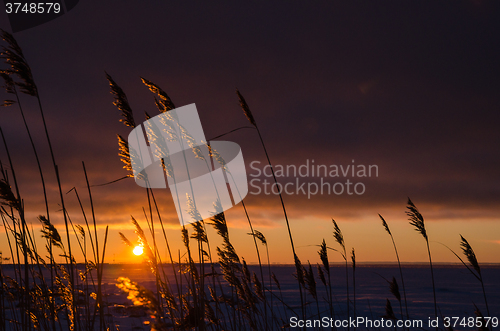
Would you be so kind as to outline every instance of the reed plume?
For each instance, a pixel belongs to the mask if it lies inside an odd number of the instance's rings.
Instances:
[[[461,235],[460,234],[461,240],[460,245],[464,255],[465,255],[470,264],[479,275],[481,275],[481,271],[474,251],[471,246],[465,238]]]
[[[187,211],[188,213],[195,222],[199,221],[203,219],[197,208],[192,197],[187,193],[186,192],[187,208],[188,208]]]
[[[421,214],[410,198],[408,198],[407,207],[408,211],[405,213],[409,216],[410,224],[414,226],[419,233],[423,236],[426,241],[428,255],[429,259],[431,274],[433,290],[434,308],[436,318],[438,317],[437,310],[437,306],[435,285],[431,253],[423,216]]]
[[[300,285],[302,285],[305,289],[305,280],[304,269],[300,260],[298,256],[296,254],[294,257],[294,261],[296,269],[296,273],[295,276],[297,279]]]
[[[328,289],[329,294],[329,298],[328,302],[330,311],[330,316],[334,316],[333,299],[330,268],[327,251],[327,246],[324,238],[320,246],[320,250],[318,252],[320,259],[328,277],[327,284],[324,282]],[[318,264],[318,271],[322,269],[321,268]],[[320,275],[320,277],[322,273],[321,271]]]
[[[119,232],[119,234],[122,240],[127,246],[132,247],[133,247],[132,243],[130,242],[122,232]]]
[[[318,275],[321,281],[326,288],[327,284],[327,283],[324,272],[320,265],[318,263],[317,266]]]
[[[0,29],[0,36],[7,44],[7,46],[2,46],[3,51],[0,53],[0,57],[11,67],[10,72],[16,75],[21,80],[15,83],[20,88],[21,92],[33,96],[38,96],[38,92],[37,87],[34,81],[31,69],[24,56],[21,48],[13,36],[2,29]]]
[[[254,230],[254,234],[250,233],[247,234],[252,235],[262,243],[260,244],[267,245],[267,242],[265,237],[260,231],[256,230]]]
[[[229,233],[225,217],[225,212],[224,214],[219,198],[214,203],[215,211],[210,219],[211,223],[210,223],[214,228],[219,236],[221,236],[223,240],[223,251],[225,255],[232,263],[239,264],[240,260],[229,238]]]
[[[389,288],[391,293],[392,293],[399,303],[400,307],[400,310],[401,318],[404,319],[403,315],[402,304],[402,300],[398,284],[394,276],[391,281],[389,283]]]
[[[485,304],[488,316],[491,316],[489,310],[488,302],[487,301],[483,278],[479,264],[477,260],[476,255],[473,249],[466,239],[461,235],[460,234],[461,240],[460,245],[463,253],[466,257],[472,267],[477,273],[476,277],[480,281],[485,302]]]
[[[123,117],[120,121],[125,125],[134,128],[136,125],[133,115],[133,112],[130,106],[126,95],[122,89],[113,79],[109,74],[105,73],[110,86],[111,91],[110,93],[114,96],[114,100],[113,104],[120,110]]]
[[[119,148],[119,153],[120,159],[124,165],[123,168],[128,171],[127,177],[134,177],[133,170],[130,154],[130,151],[128,143],[121,135],[117,135]]]
[[[345,245],[344,238],[342,232],[337,223],[333,218],[332,221],[334,228],[333,235],[335,239],[336,242],[341,246],[342,250],[340,253],[345,261],[346,278],[347,306],[347,315],[349,318],[350,314],[350,306],[349,285],[349,279],[348,281],[349,276],[348,271],[348,263]],[[348,329],[349,331],[349,327],[348,325]]]
[[[42,237],[43,237],[50,241],[51,245],[57,247],[58,247],[64,251],[62,240],[59,234],[57,229],[55,227],[45,216],[41,215],[38,218],[39,220],[42,224]]]
[[[161,98],[158,102],[157,100],[157,107],[158,105],[161,107],[158,107],[161,113],[166,112],[170,110],[175,109],[175,105],[165,91],[162,90],[159,86],[152,82],[146,79],[141,77],[142,82],[150,89],[150,91],[156,94]]]
[[[344,239],[343,235],[338,225],[334,219],[332,219],[333,224],[334,228],[333,236],[334,236],[336,242],[341,246],[342,250],[341,254],[342,254],[344,259],[346,259],[346,251]]]
[[[408,197],[407,207],[408,211],[405,213],[409,216],[410,224],[412,225],[416,228],[415,230],[419,232],[423,236],[426,241],[428,241],[427,233],[426,230],[423,216],[420,213],[417,208],[409,198]]]
[[[9,184],[5,179],[1,179],[0,182],[0,204],[8,206],[14,209],[19,211],[20,207],[20,202],[15,196],[10,185]]]
[[[306,287],[309,292],[313,297],[316,301],[317,299],[317,295],[316,282],[314,276],[313,270],[311,265],[309,261],[308,263],[308,269],[304,268]]]
[[[395,320],[397,319],[395,315],[391,304],[389,299],[386,299],[385,313],[386,314],[381,317],[388,319]]]
[[[237,88],[236,93],[237,95],[239,100],[240,106],[242,109],[245,115],[248,120],[253,126],[257,127],[257,125],[253,116],[253,115],[244,98],[241,94]]]
[[[263,292],[263,287],[260,281],[255,273],[253,273],[252,276],[252,281],[254,284],[254,289],[257,296],[263,301],[265,301],[264,290]]]
[[[8,94],[16,94],[15,85],[15,84],[11,76],[11,72],[7,70],[0,70],[0,76],[3,80],[5,85],[2,86]],[[16,102],[17,101],[8,99],[3,101],[3,104],[0,105],[2,107],[7,107],[12,105],[16,103]]]
[[[316,284],[316,281],[314,277],[313,269],[309,261],[308,262],[308,268],[304,268],[305,279],[306,283],[306,287],[307,291],[311,294],[316,303],[317,312],[318,318],[320,315],[320,311],[319,302]]]

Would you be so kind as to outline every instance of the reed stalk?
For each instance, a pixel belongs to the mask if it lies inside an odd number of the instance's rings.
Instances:
[[[460,235],[461,239],[460,245],[463,253],[469,262],[473,269],[477,272],[478,278],[481,284],[484,299],[487,313],[487,316],[491,316],[487,300],[484,284],[483,277],[482,275],[480,266],[477,260],[476,255],[470,244],[468,242],[462,235]]]
[[[454,251],[449,247],[441,243],[440,244],[444,246],[450,250],[461,262],[481,284],[483,295],[488,316],[492,316],[490,314],[484,286],[484,282],[482,276],[481,269],[479,264],[475,253],[472,247],[464,237],[460,235],[461,240],[460,243],[460,247],[464,255],[468,261],[469,265]]]
[[[353,309],[354,319],[358,318],[357,317],[356,308],[356,279],[355,275],[356,267],[356,262],[355,251],[353,247],[351,253],[351,257],[353,276]]]
[[[400,260],[396,244],[393,236],[387,223],[383,217],[379,214],[380,219],[382,220],[382,224],[387,233],[390,235],[392,241],[396,256],[398,264],[403,292],[405,306],[406,314],[406,319],[409,319],[408,305],[407,302],[406,292],[403,274]]]
[[[16,195],[16,196],[10,191],[11,197],[7,198],[10,200],[10,207],[18,211],[20,222],[20,231],[18,240],[21,244],[24,261],[24,283],[23,294],[21,304],[22,302],[26,314],[23,314],[22,326],[24,331],[29,328],[30,322],[27,316],[30,310],[29,285],[29,270],[28,249],[26,237],[26,221],[24,215],[24,209],[18,184],[13,164],[5,137],[0,126],[0,133],[5,149],[12,174]],[[14,230],[17,234],[15,227],[17,223],[13,222]],[[19,252],[18,254],[18,262],[19,260]],[[19,245],[15,246],[19,248]]]
[[[339,251],[345,262],[346,278],[346,292],[347,312],[347,318],[351,317],[350,316],[350,303],[349,286],[349,282],[348,263],[346,249],[343,235],[337,223],[333,218],[332,221],[334,228],[333,236],[334,236],[336,242],[340,245],[342,250],[340,251]],[[348,324],[348,329],[349,331],[350,327]]]
[[[55,160],[53,149],[47,126],[43,109],[39,93],[33,77],[31,69],[22,51],[14,37],[6,31],[2,30],[1,31],[2,38],[7,42],[8,46],[3,48],[2,57],[5,61],[11,67],[10,71],[16,75],[21,81],[16,84],[21,87],[21,92],[34,97],[37,99],[39,109],[46,139],[48,144],[51,158],[57,181],[61,205],[65,222],[66,232],[69,233],[65,210],[65,206],[57,164]],[[74,265],[72,259],[69,260],[70,268],[71,282],[74,283]],[[67,242],[69,255],[71,258],[71,244],[69,239],[69,235],[67,235]],[[23,236],[26,236],[25,224],[23,227]],[[77,316],[76,308],[74,306],[73,316]],[[72,291],[72,297],[74,302],[75,296],[74,291]],[[74,331],[78,331],[78,327],[76,327]],[[28,277],[27,272],[26,273],[25,277]]]
[[[327,283],[325,280],[325,286],[327,286],[328,294],[328,300],[330,315],[332,317],[334,317],[333,298],[331,279],[331,273],[330,268],[327,251],[327,246],[324,238],[321,245],[320,244],[320,249],[318,252],[319,257],[322,262],[323,267],[325,270],[327,274],[328,278]],[[321,267],[319,267],[320,271]]]
[[[435,318],[438,318],[437,309],[436,292],[435,288],[435,284],[431,254],[427,232],[426,230],[423,216],[420,213],[417,208],[408,197],[407,207],[408,211],[405,213],[409,216],[410,224],[414,226],[416,231],[418,231],[424,238],[426,242],[427,249],[429,260],[432,282],[433,292],[434,306]]]
[[[394,276],[391,281],[389,283],[390,292],[392,293],[399,303],[400,309],[401,318],[404,319],[403,311],[402,306],[401,293],[400,295],[399,287],[395,278]]]
[[[259,128],[249,107],[246,101],[239,91],[240,90],[236,90],[240,105],[244,113],[248,120],[256,129],[268,163],[270,167],[271,171],[276,187],[278,187],[277,179],[265,144]],[[287,228],[289,238],[295,262],[298,258],[296,254],[294,243],[287,213],[282,195],[280,190],[278,190],[280,200]],[[304,307],[304,300],[301,285],[299,281],[299,289],[302,307]],[[296,271],[298,275],[303,270],[299,270],[299,266],[296,265]],[[305,317],[305,313],[303,309],[303,315],[303,319]]]

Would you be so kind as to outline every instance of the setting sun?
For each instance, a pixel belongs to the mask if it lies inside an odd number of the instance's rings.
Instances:
[[[143,253],[143,247],[141,246],[137,246],[133,249],[133,253],[138,256],[142,255]]]

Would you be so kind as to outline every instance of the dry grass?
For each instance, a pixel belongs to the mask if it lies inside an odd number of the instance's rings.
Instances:
[[[303,264],[296,252],[285,204],[280,194],[280,200],[291,245],[301,306],[297,308],[286,302],[279,279],[271,270],[268,241],[263,233],[253,227],[250,215],[252,211],[243,206],[259,263],[259,273],[252,272],[231,242],[230,231],[219,198],[214,201],[212,218],[180,227],[184,247],[174,260],[153,190],[146,189],[148,204],[144,210],[144,222],[132,217],[138,240],[145,250],[144,258],[155,277],[155,292],[127,278],[118,278],[117,287],[126,293],[132,304],[146,311],[150,315],[150,330],[275,330],[287,327],[290,316],[299,316],[299,310],[303,318],[314,318],[326,313],[331,317],[356,317],[356,255],[353,247],[350,253],[354,294],[351,301],[350,294],[348,260],[345,238],[337,222],[333,220],[333,236],[327,240],[338,243],[340,249],[330,248],[324,239],[319,246],[319,260],[316,268],[309,262]],[[38,217],[42,230],[40,235],[46,242],[45,250],[35,246],[35,233],[30,230],[25,219],[25,203],[17,184],[13,162],[8,151],[8,143],[1,133],[8,161],[7,166],[0,162],[0,214],[14,269],[14,277],[5,276],[0,265],[0,330],[118,330],[110,315],[103,295],[102,284],[108,235],[108,227],[102,240],[98,238],[91,188],[85,167],[84,171],[93,218],[89,221],[76,189],[72,188],[80,205],[85,225],[73,224],[61,196],[62,216],[65,220],[66,241],[62,238],[46,208],[46,214]],[[22,106],[15,86],[24,94],[38,99],[38,92],[30,69],[20,47],[12,36],[3,31],[2,36],[6,44],[1,55],[9,68],[0,72],[8,94],[15,94],[17,100],[5,100],[3,106]],[[110,75],[106,74],[116,106],[122,115],[121,122],[128,127],[135,127],[136,123],[126,95]],[[400,261],[393,235],[385,219],[379,215],[384,229],[391,236],[399,266],[406,310],[403,315],[402,298],[396,278],[389,282],[389,291],[399,303],[401,319],[410,319]],[[412,201],[408,200],[407,213],[411,224],[426,240],[432,277],[435,310],[437,314],[434,280],[428,235],[422,215]],[[488,316],[489,312],[481,269],[474,251],[468,241],[461,236],[460,246],[469,265],[456,255],[481,283]],[[345,264],[346,278],[345,290],[334,290],[332,283],[333,274],[328,249],[340,253]],[[143,78],[142,82],[156,95],[155,104],[160,112],[165,113],[175,108],[171,98],[156,84]],[[201,155],[185,130],[178,128],[182,137],[178,137],[168,122],[161,128],[152,128],[151,137],[161,138],[160,130],[170,130],[173,141],[186,140],[195,156]],[[132,177],[132,162],[136,160],[125,139],[118,135],[119,153],[128,177]],[[258,125],[246,101],[240,92],[236,91],[240,106],[249,122],[257,131],[269,165],[272,165]],[[70,235],[77,243],[85,262],[78,268],[70,244]],[[211,248],[211,239],[206,230],[206,223],[214,228],[222,244]],[[200,218],[195,199],[188,195],[188,212],[195,220]],[[268,274],[265,278],[258,242],[266,248]],[[346,315],[334,310],[335,300],[345,296]],[[384,318],[397,319],[388,298]],[[225,162],[217,152],[209,147],[211,157],[225,168]],[[168,266],[162,261],[160,252],[166,245],[169,257]],[[53,162],[60,192],[62,192],[52,149],[50,156]],[[167,176],[174,177],[168,161],[163,163]],[[154,235],[159,224],[162,230],[164,243]],[[172,268],[175,281],[168,277],[165,268]],[[66,262],[62,264],[55,262],[56,255],[64,257]],[[120,233],[121,238],[126,245],[132,246],[131,241]],[[168,158],[168,150],[163,150],[161,157]],[[43,120],[49,146],[50,142],[46,125]],[[483,316],[476,306],[476,316]],[[40,170],[43,188],[43,174]]]

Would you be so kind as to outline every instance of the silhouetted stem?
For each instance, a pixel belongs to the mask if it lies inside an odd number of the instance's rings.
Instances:
[[[293,255],[296,256],[294,244],[292,235],[287,214],[284,202],[282,197],[281,190],[278,190],[281,204],[283,212],[287,227],[287,229],[291,245]],[[256,125],[257,132],[265,153],[268,163],[270,167],[273,178],[276,185],[278,188],[278,183],[275,174],[269,155],[261,134],[259,129]],[[301,301],[302,311],[303,317],[305,316],[304,305],[304,300],[301,285],[299,281],[299,290]],[[301,271],[297,270],[297,274]]]
[[[428,239],[426,237],[426,241],[429,259],[430,265],[431,275],[432,279],[433,293],[434,304],[435,316],[437,319],[437,303],[436,298],[435,283],[434,279],[433,268],[429,243]],[[436,328],[437,330],[437,327]]]

